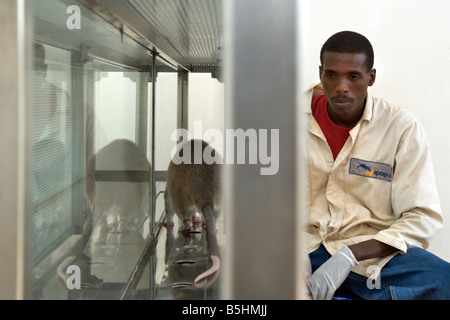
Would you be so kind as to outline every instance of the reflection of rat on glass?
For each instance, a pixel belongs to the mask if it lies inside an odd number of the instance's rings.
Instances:
[[[194,230],[195,225],[202,221],[198,213],[202,213],[206,224],[206,235],[209,252],[213,263],[210,269],[201,274],[195,279],[194,284],[199,287],[208,286],[214,282],[218,275],[220,266],[220,262],[218,254],[218,249],[215,219],[220,205],[221,200],[220,185],[221,165],[216,163],[206,164],[202,156],[202,163],[195,165],[194,158],[194,150],[197,146],[201,147],[201,155],[205,154],[205,150],[212,155],[216,152],[212,147],[205,142],[200,140],[192,140],[185,143],[179,152],[182,153],[186,149],[190,149],[192,158],[190,164],[183,163],[177,164],[171,161],[167,173],[167,182],[165,195],[166,199],[166,208],[168,224],[172,223],[174,212],[185,223],[181,231],[190,232]]]
[[[110,231],[123,233],[135,230],[135,223],[140,213],[148,211],[149,191],[148,177],[146,179],[136,179],[140,173],[144,173],[148,176],[151,170],[150,165],[146,157],[135,143],[124,139],[119,139],[113,141],[101,149],[91,158],[86,167],[85,178],[85,195],[93,215],[95,222],[100,221],[100,233],[98,241],[101,242],[105,241]],[[103,172],[103,174],[108,176],[103,179],[99,178],[99,172]]]

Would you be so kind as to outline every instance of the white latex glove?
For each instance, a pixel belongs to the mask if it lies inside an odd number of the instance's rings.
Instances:
[[[314,300],[331,300],[335,292],[345,280],[354,266],[358,264],[358,262],[349,248],[346,246],[337,252],[313,273],[309,280],[309,284]]]

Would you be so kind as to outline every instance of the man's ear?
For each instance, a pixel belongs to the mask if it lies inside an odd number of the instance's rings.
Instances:
[[[321,75],[323,70],[323,66],[319,66],[319,79],[321,79]]]
[[[369,86],[371,86],[375,83],[376,75],[376,69],[372,69],[370,72],[370,77]]]

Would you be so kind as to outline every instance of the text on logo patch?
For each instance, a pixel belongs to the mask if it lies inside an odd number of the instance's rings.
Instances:
[[[356,158],[351,158],[350,160],[349,173],[352,174],[367,177],[378,179],[386,181],[391,182],[392,176],[392,166],[388,164],[358,159]]]

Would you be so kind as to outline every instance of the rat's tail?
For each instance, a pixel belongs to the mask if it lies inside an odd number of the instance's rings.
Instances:
[[[203,208],[203,214],[205,218],[206,222],[206,231],[207,241],[209,252],[211,257],[212,265],[208,270],[201,274],[195,279],[194,284],[197,287],[206,287],[210,285],[215,281],[218,276],[220,267],[220,261],[218,253],[218,248],[216,230],[216,226],[213,207],[210,205],[205,205]]]

